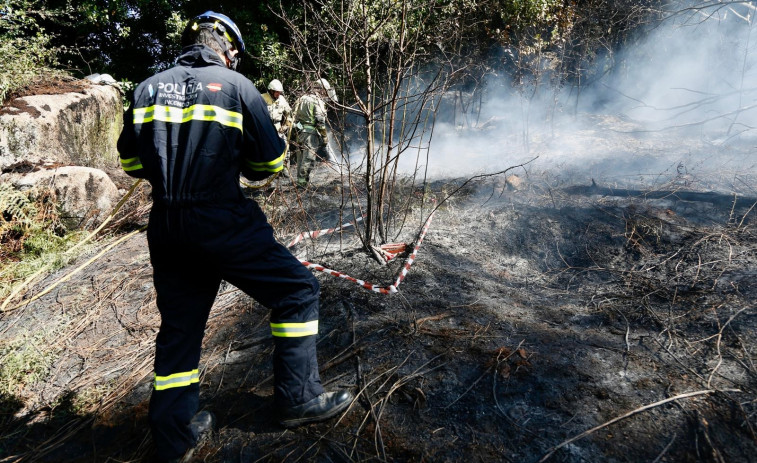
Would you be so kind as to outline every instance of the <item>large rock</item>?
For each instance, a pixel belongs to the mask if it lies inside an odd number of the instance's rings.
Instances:
[[[38,169],[33,172],[25,174],[5,174],[3,180],[9,180],[16,188],[22,190],[36,188],[49,188],[54,189],[63,214],[63,225],[70,229],[86,228],[94,226],[102,222],[114,208],[120,199],[118,189],[105,172],[95,168],[76,166],[66,166],[53,169]]]
[[[103,168],[116,166],[118,162],[116,142],[123,123],[123,106],[120,91],[112,85],[99,85],[86,83],[81,85],[81,92],[47,95],[36,95],[19,98],[5,105],[0,112],[0,170],[7,171],[9,167],[22,163],[64,165],[74,165]]]

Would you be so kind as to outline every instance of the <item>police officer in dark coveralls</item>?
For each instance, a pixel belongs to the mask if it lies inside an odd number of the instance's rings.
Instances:
[[[278,420],[285,428],[330,418],[345,410],[352,400],[350,391],[324,392],[319,377],[316,355],[319,285],[314,277],[287,249],[275,241],[270,224],[256,202],[243,196],[239,183],[240,171],[250,180],[261,180],[283,169],[285,146],[272,124],[263,98],[249,80],[234,70],[245,46],[238,28],[227,16],[209,11],[191,20],[183,36],[184,49],[175,66],[148,79],[137,87],[118,144],[122,167],[129,175],[150,180],[153,200],[147,235],[161,324],[156,343],[154,388],[149,409],[149,420],[159,460],[176,461],[189,456],[202,435],[212,427],[213,415],[199,409],[199,360],[205,325],[222,279],[231,283],[271,310],[270,325],[274,340],[274,404]]]

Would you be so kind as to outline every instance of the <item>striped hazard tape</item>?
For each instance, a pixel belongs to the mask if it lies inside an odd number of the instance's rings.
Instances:
[[[435,212],[435,210],[427,219],[420,233],[415,246],[412,252],[405,261],[394,283],[385,287],[381,287],[353,277],[341,272],[324,267],[324,266],[301,259],[297,259],[309,269],[315,270],[356,283],[365,289],[383,294],[393,294],[398,292],[398,287],[406,276],[417,255],[418,251],[429,228]],[[394,257],[397,253],[402,252],[405,248],[404,244],[392,243],[389,247],[387,253],[393,255],[387,261]],[[306,232],[299,235],[306,235],[314,237],[324,234],[324,230],[320,230],[315,236],[309,235],[314,232]],[[332,229],[326,229],[332,232],[351,224],[346,224],[342,226]]]
[[[380,287],[362,280],[354,278],[346,274],[327,268],[323,266],[306,261],[302,259],[299,259],[301,263],[310,269],[315,270],[356,283],[362,287],[368,290],[384,294],[396,293],[398,289],[393,285],[386,288]]]
[[[394,284],[390,286],[396,289],[400,284],[403,280],[407,274],[411,266],[414,261],[421,244],[430,226],[431,221],[434,215],[435,210],[429,217],[423,227],[416,244],[410,256],[406,260]]]
[[[306,238],[310,238],[314,239],[322,235],[327,234],[333,233],[355,225],[355,223],[351,222],[347,222],[338,227],[327,229],[318,230],[303,232],[293,238],[291,242],[286,247],[290,248],[297,244]],[[363,217],[358,217],[355,222],[361,221]]]

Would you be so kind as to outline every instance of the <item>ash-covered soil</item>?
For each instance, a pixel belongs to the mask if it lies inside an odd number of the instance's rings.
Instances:
[[[757,307],[757,249],[754,198],[742,195],[724,205],[722,192],[680,199],[687,186],[681,184],[661,195],[626,189],[615,196],[602,185],[562,183],[545,174],[506,179],[501,176],[435,182],[427,188],[404,189],[409,213],[392,215],[393,242],[416,243],[421,226],[435,206],[439,206],[407,276],[393,296],[372,292],[343,279],[316,272],[322,286],[319,351],[322,378],[327,389],[349,387],[358,398],[339,419],[288,431],[272,422],[271,341],[265,309],[230,286],[222,287],[208,323],[202,361],[201,400],[218,417],[218,430],[195,452],[194,461],[221,462],[371,461],[650,462],[757,462]],[[67,280],[39,299],[1,316],[0,331],[6,340],[26,336],[51,355],[49,373],[1,399],[0,460],[56,462],[150,461],[153,452],[146,420],[152,370],[152,343],[159,324],[144,233],[137,233],[71,276],[93,253],[37,283],[25,297],[30,298],[65,276]],[[258,194],[285,245],[297,232],[329,228],[354,220],[353,210],[340,191],[341,180],[331,175],[303,194],[281,185]],[[297,256],[382,287],[393,283],[407,256],[400,255],[384,266],[361,249],[350,227],[340,233],[307,239],[292,248]],[[144,213],[121,224],[116,237],[144,222]]]

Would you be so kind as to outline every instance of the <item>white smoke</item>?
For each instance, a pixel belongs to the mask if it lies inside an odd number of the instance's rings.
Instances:
[[[420,167],[432,176],[457,177],[495,171],[537,159],[520,170],[526,173],[547,173],[557,180],[580,181],[591,178],[615,184],[651,186],[683,177],[695,189],[732,189],[736,183],[747,183],[757,177],[757,32],[754,18],[755,6],[751,3],[713,6],[708,10],[688,10],[672,16],[646,33],[643,39],[613,56],[615,69],[577,94],[575,87],[559,91],[542,84],[532,96],[525,97],[509,84],[506,78],[490,78],[480,112],[473,113],[441,116],[436,122],[427,162],[421,152]],[[407,173],[416,169],[416,157],[408,152],[399,159],[402,170]],[[594,66],[609,66],[608,61],[599,61]]]

